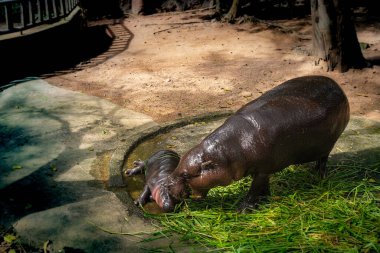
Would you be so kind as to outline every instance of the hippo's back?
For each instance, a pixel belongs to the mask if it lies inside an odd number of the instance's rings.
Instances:
[[[299,99],[303,99],[315,103],[325,110],[335,110],[342,106],[348,108],[348,101],[343,91],[335,81],[325,76],[306,76],[304,77],[294,78],[283,83],[265,93],[257,99],[249,103],[238,111],[237,113],[251,110],[255,110],[261,107],[275,103],[280,100],[293,99],[295,104],[300,103]]]
[[[179,162],[180,158],[180,156],[175,151],[169,150],[159,150],[150,157],[146,162],[146,173],[145,171],[146,178],[149,183],[154,183],[159,180],[165,178],[175,169]]]
[[[235,117],[241,117],[251,123],[255,132],[255,136],[261,140],[257,141],[255,147],[255,152],[261,153],[261,157],[266,157],[266,153],[272,156],[268,157],[264,161],[270,160],[275,162],[274,167],[285,166],[292,164],[313,161],[329,154],[336,141],[347,125],[349,118],[349,108],[348,101],[344,93],[337,83],[328,77],[318,76],[307,76],[289,80],[267,92],[257,99],[251,102],[236,112]]]

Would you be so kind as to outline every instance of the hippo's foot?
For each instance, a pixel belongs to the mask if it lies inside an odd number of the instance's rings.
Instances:
[[[260,203],[268,199],[267,198],[266,196],[258,196],[254,198],[249,198],[249,197],[243,200],[240,204],[237,210],[240,213],[248,213],[251,211],[253,211],[258,208]]]
[[[144,170],[145,166],[145,162],[141,160],[138,160],[133,162],[134,168],[132,169],[126,170],[125,173],[127,176],[137,175],[138,174],[142,174]]]
[[[257,209],[258,205],[258,203],[250,203],[243,201],[240,205],[237,210],[238,213],[244,213],[242,214],[248,213],[256,209]]]
[[[144,199],[140,199],[140,198],[136,200],[135,199],[134,203],[136,206],[141,207],[145,205],[148,201]]]
[[[316,161],[316,163],[315,170],[318,171],[319,174],[322,179],[326,178],[327,174],[327,170],[326,163],[327,165],[328,156],[326,156]]]
[[[248,211],[249,210],[253,210],[258,208],[260,202],[267,199],[268,198],[266,197],[270,195],[269,184],[269,175],[267,174],[258,174],[254,175],[252,183],[247,195],[243,201],[241,203],[238,209],[239,212],[244,213]]]

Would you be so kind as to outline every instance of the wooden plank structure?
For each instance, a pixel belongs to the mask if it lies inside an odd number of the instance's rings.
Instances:
[[[78,7],[79,0],[0,0],[0,35],[9,33],[18,32],[23,33],[21,31],[44,24],[51,24],[67,17]]]

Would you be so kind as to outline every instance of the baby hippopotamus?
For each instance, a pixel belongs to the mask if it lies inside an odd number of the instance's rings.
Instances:
[[[188,189],[192,189],[192,194],[203,198],[210,189],[216,186],[224,186],[251,174],[253,182],[247,195],[240,205],[239,211],[243,211],[248,208],[256,208],[259,201],[269,194],[269,175],[276,172],[280,171],[290,165],[316,161],[316,168],[322,177],[326,175],[326,163],[331,150],[348,123],[349,119],[349,106],[348,101],[344,93],[337,83],[328,77],[320,76],[305,76],[289,80],[270,90],[244,106],[231,116],[219,127],[186,153],[181,159],[177,167],[166,181],[165,185],[174,203],[178,202],[189,195]]]
[[[131,169],[124,172],[129,176],[130,176],[142,173],[145,171],[145,177],[146,183],[142,192],[139,197],[135,202],[136,205],[143,205],[152,199],[159,205],[162,210],[166,212],[171,210],[174,208],[174,204],[168,194],[167,189],[162,187],[163,183],[167,178],[174,170],[177,166],[179,162],[180,158],[176,152],[169,150],[161,150],[151,155],[150,158],[145,161],[138,160],[133,163],[135,167]]]

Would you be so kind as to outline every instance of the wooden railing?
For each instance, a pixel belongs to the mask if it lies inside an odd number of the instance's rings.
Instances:
[[[53,23],[67,16],[78,6],[79,0],[0,0],[0,34],[10,33],[24,30],[46,23]]]

